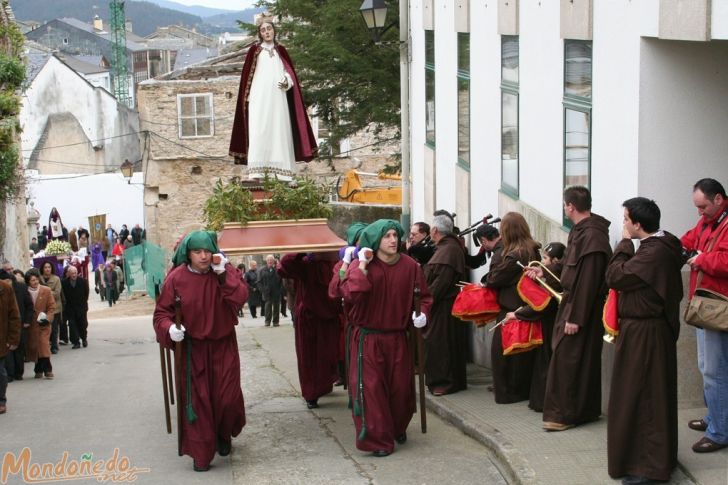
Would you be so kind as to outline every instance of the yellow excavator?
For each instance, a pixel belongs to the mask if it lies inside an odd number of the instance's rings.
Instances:
[[[372,173],[364,172],[353,169],[348,171],[337,180],[337,192],[339,200],[352,203],[394,205],[401,205],[402,197],[401,176],[397,175],[390,175],[382,172],[376,173]],[[392,181],[392,185],[365,188],[362,183],[362,177],[373,177],[379,180],[387,180]]]

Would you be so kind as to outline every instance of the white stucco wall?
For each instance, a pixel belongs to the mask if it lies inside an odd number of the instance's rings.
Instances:
[[[23,131],[21,137],[25,157],[29,156],[40,140],[49,114],[58,113],[70,113],[76,118],[83,129],[87,140],[68,140],[69,143],[92,141],[95,148],[103,148],[106,166],[118,166],[126,158],[136,160],[140,158],[138,136],[122,136],[140,131],[138,113],[118,104],[113,96],[104,89],[92,86],[80,75],[54,57],[50,57],[27,90],[23,93],[20,120]]]
[[[711,35],[712,39],[728,39],[728,0],[712,0],[711,15]]]
[[[661,208],[663,216],[662,225],[679,236],[695,224],[698,216],[691,199],[692,185],[702,177],[714,178],[728,187],[728,137],[725,130],[728,125],[728,41],[686,42],[644,39],[641,44],[642,59],[640,95],[639,194],[654,198]]]
[[[141,172],[135,173],[130,185],[120,173],[89,175],[38,176],[36,172],[28,181],[28,191],[31,201],[35,202],[35,207],[40,213],[39,225],[47,225],[50,212],[53,207],[57,208],[65,225],[69,230],[80,225],[88,229],[88,217],[98,214],[107,214],[107,224],[111,224],[117,230],[125,223],[130,230],[137,222],[144,227],[143,210],[143,177]]]

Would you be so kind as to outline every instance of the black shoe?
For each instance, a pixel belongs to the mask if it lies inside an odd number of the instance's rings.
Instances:
[[[87,340],[83,340],[82,342],[82,346],[85,348],[88,347],[88,343]]]
[[[372,453],[374,457],[386,457],[390,455],[391,453],[385,450],[377,450]]]
[[[15,378],[14,379],[18,381],[23,380],[23,376],[21,375],[17,375],[13,377]]]
[[[76,343],[70,348],[74,349],[78,349],[82,346],[78,343]]]
[[[309,409],[319,408],[319,406],[317,400],[307,400],[306,402],[308,410]]]
[[[401,435],[395,438],[395,440],[399,445],[403,444],[407,442],[407,436],[406,432]]]
[[[231,442],[218,438],[217,445],[217,450],[218,454],[222,457],[227,456],[231,453]]]
[[[12,383],[14,380],[14,378],[10,376],[7,376],[7,383]]]
[[[51,353],[53,354],[57,354],[58,353],[58,349],[51,349]]]
[[[210,465],[209,464],[206,466],[198,466],[193,460],[193,470],[196,472],[205,472],[209,470],[210,469]]]

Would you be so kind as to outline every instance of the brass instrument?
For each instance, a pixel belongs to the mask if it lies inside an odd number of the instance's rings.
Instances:
[[[535,278],[535,280],[555,298],[560,304],[562,300],[562,293],[557,292],[541,278]],[[518,261],[518,265],[525,269],[531,267],[540,266],[544,271],[548,272],[551,277],[560,282],[560,279],[552,272],[540,261],[530,261],[526,267]],[[605,331],[603,338],[604,341],[610,344],[614,344],[616,337],[610,334]]]
[[[563,297],[562,293],[558,292],[551,287],[544,279],[536,277],[535,280],[537,282],[545,289],[560,303],[561,303]],[[524,269],[531,268],[539,266],[558,282],[561,280],[540,261],[530,261],[526,267],[522,263],[518,262],[516,263]]]

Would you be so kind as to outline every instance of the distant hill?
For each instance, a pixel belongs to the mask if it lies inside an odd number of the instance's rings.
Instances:
[[[148,1],[164,8],[175,10],[204,18],[220,14],[224,14],[233,12],[232,10],[212,8],[196,5],[190,6],[168,0],[131,0],[134,1]]]
[[[250,8],[241,11],[215,15],[204,19],[204,23],[225,30],[237,29],[238,27],[237,21],[241,20],[248,23],[253,23],[255,15],[265,10],[262,8]]]
[[[56,18],[71,17],[91,23],[95,15],[99,15],[104,21],[105,25],[109,25],[109,2],[105,0],[65,0],[61,1],[53,0],[10,0],[10,4],[17,19],[22,21],[33,20],[40,22],[45,22]],[[193,27],[202,23],[201,17],[161,7],[149,2],[127,2],[125,4],[126,18],[132,22],[134,33],[141,36],[146,36],[156,31],[157,27],[172,25],[181,25],[187,27]]]

